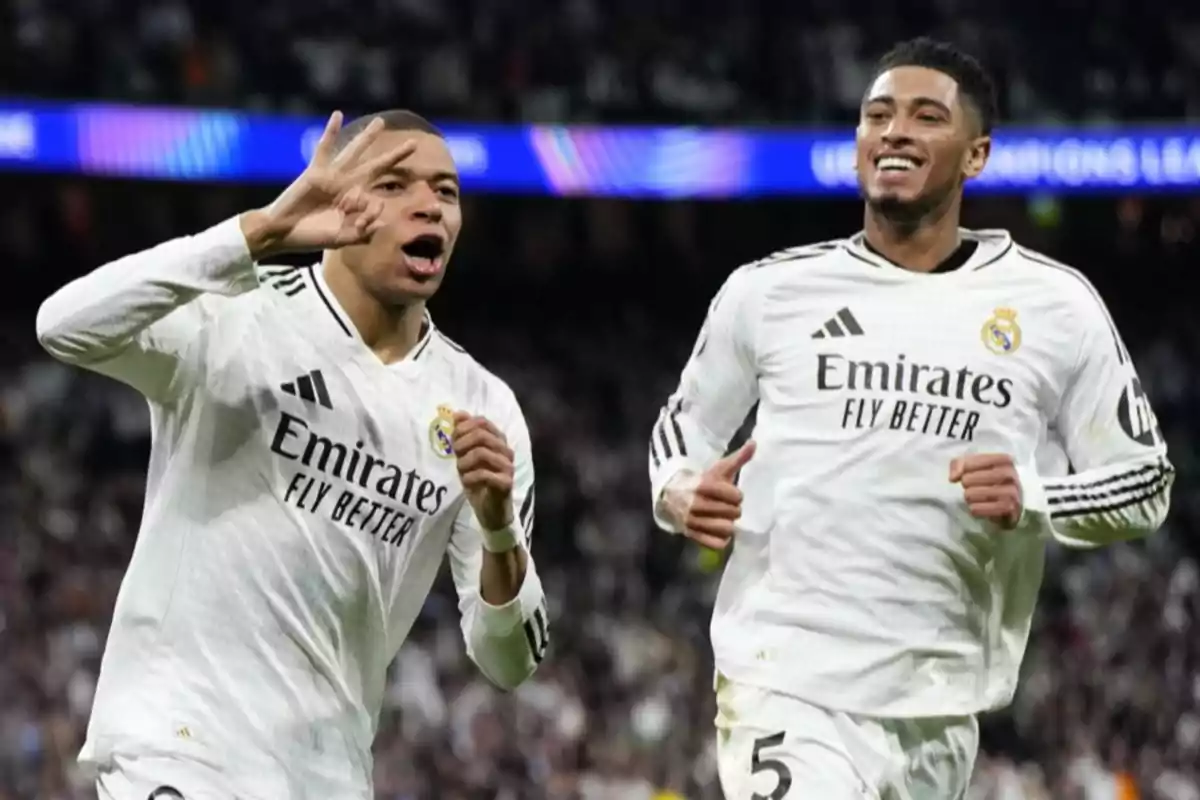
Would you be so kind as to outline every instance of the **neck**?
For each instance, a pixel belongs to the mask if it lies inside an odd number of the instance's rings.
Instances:
[[[960,199],[954,194],[949,200],[915,219],[901,219],[867,203],[865,212],[864,232],[867,243],[892,262],[906,269],[917,272],[932,272],[959,247]]]
[[[425,317],[425,303],[419,300],[400,305],[385,305],[367,291],[358,278],[345,264],[334,250],[326,253],[323,263],[325,281],[334,297],[366,345],[386,364],[400,361],[415,347],[421,336]]]

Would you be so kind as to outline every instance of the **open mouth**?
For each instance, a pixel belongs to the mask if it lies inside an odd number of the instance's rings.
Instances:
[[[919,159],[910,156],[892,155],[888,155],[876,158],[875,165],[879,171],[887,173],[894,173],[914,171],[920,167],[923,162]]]
[[[408,268],[412,273],[422,276],[433,276],[439,272],[443,263],[443,255],[445,251],[445,242],[440,236],[433,234],[427,234],[416,237],[400,247],[405,256]]]

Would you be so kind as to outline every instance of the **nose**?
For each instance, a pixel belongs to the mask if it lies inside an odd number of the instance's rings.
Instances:
[[[414,188],[414,195],[412,203],[412,213],[414,218],[424,221],[433,222],[440,222],[443,215],[443,208],[434,188],[425,183],[419,183]]]
[[[911,141],[910,131],[908,122],[904,115],[896,114],[891,117],[882,133],[882,138],[885,143],[891,145],[906,143]]]

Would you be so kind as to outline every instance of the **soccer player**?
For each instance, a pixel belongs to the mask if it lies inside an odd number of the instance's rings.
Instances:
[[[975,714],[1010,703],[1025,648],[1049,539],[1094,546],[1146,536],[1163,523],[1173,476],[1161,435],[1128,355],[1098,295],[1082,274],[1016,244],[1005,231],[972,231],[959,228],[963,186],[985,169],[996,105],[991,80],[975,60],[946,44],[920,38],[900,45],[883,58],[863,99],[857,133],[857,175],[866,202],[864,231],[850,238],[786,250],[735,270],[714,300],[681,380],[653,428],[649,458],[655,518],[661,526],[715,549],[736,541],[723,575],[713,619],[720,779],[729,798],[962,798],[979,745]],[[1039,444],[1062,447],[1074,470],[1069,474],[1038,474]],[[730,439],[757,403],[752,439],[727,455]]]
[[[101,800],[372,798],[372,746],[389,664],[406,638],[447,553],[456,585],[467,652],[492,683],[509,690],[531,676],[548,645],[543,591],[528,550],[533,520],[534,480],[526,422],[510,388],[437,330],[424,306],[440,285],[461,228],[460,187],[451,154],[437,129],[412,112],[390,111],[342,125],[333,113],[308,167],[271,205],[101,267],[46,299],[37,318],[38,339],[54,357],[125,382],[149,399],[154,434],[140,534],[117,601],[81,762],[96,770]],[[323,262],[303,269],[255,266],[283,252],[324,250]]]

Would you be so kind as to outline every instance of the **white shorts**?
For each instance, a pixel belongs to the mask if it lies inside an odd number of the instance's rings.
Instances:
[[[233,800],[234,794],[218,771],[195,761],[165,756],[113,756],[112,762],[99,770],[96,787],[99,800]]]
[[[716,717],[719,776],[726,800],[960,800],[966,796],[978,748],[978,721],[972,716],[903,720],[874,719],[825,709],[792,697],[719,679]]]

